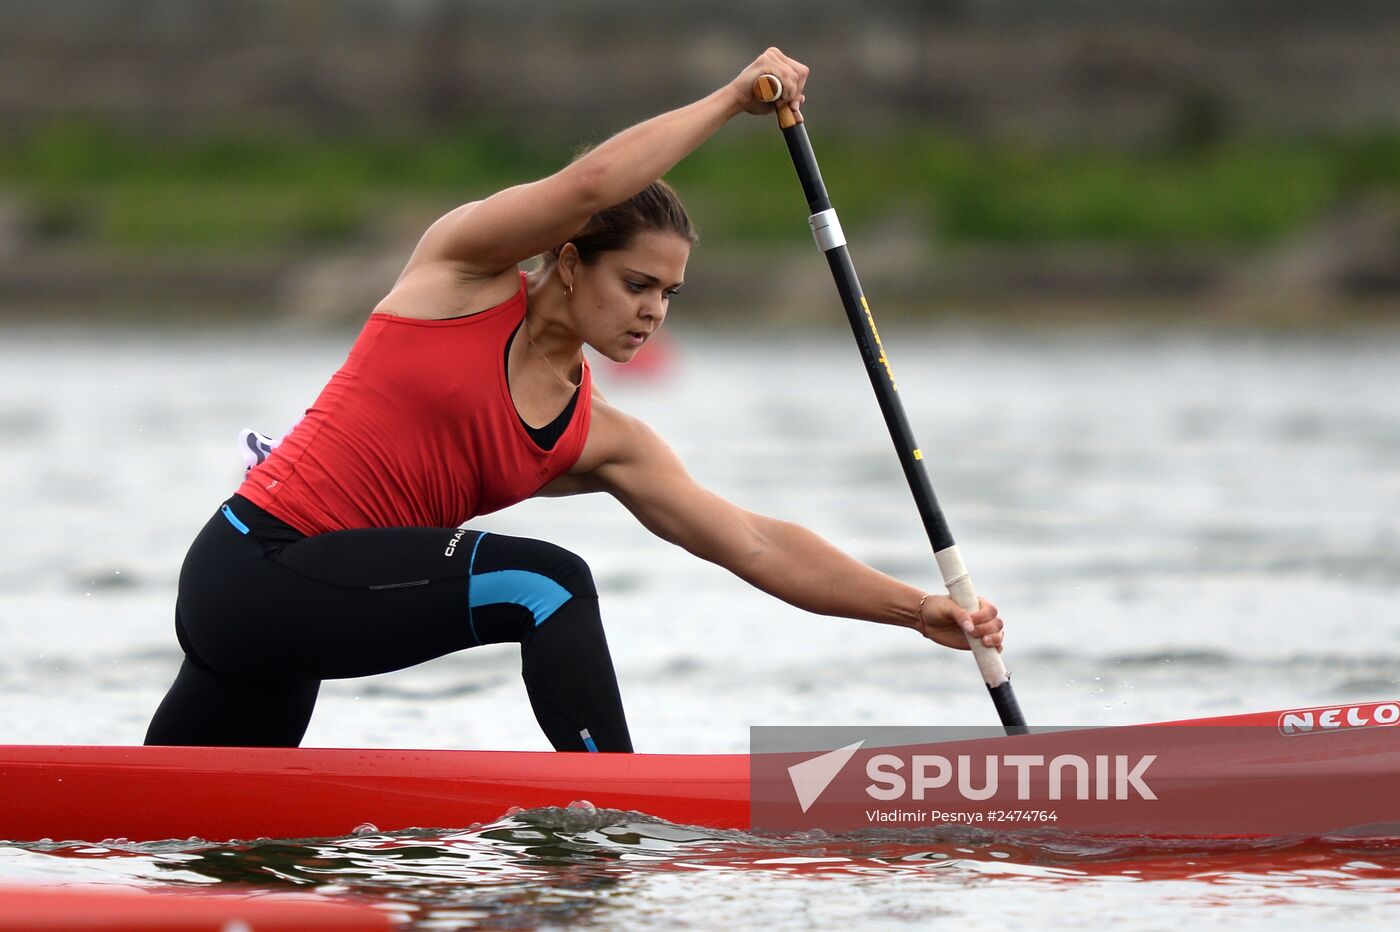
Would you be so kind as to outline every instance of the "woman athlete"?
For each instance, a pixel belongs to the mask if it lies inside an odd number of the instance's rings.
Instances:
[[[322,680],[385,673],[480,644],[519,642],[526,687],[538,722],[556,750],[633,750],[588,566],[579,557],[551,544],[461,528],[461,523],[536,495],[609,492],[655,533],[803,610],[909,627],[943,646],[966,649],[968,634],[999,649],[1003,623],[990,602],[969,615],[944,595],[928,594],[861,564],[801,527],[741,509],[697,484],[654,430],[615,408],[593,387],[582,345],[616,362],[628,362],[663,322],[681,282],[695,236],[685,210],[661,176],[736,114],[772,112],[750,92],[760,73],[779,76],[787,104],[799,108],[808,68],[770,48],[726,86],[700,100],[619,133],[554,175],[454,209],[428,228],[394,287],[374,310],[342,366],[293,430],[207,523],[191,547],[180,574],[175,629],[186,659],[146,734],[147,744],[297,746],[304,736]],[[542,254],[542,266],[526,274],[519,264]]]

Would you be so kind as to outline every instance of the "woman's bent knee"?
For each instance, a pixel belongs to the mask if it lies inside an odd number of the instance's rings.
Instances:
[[[572,596],[597,597],[597,590],[590,568],[584,559],[570,550],[545,541],[490,534],[483,537],[472,567],[472,580],[493,572],[515,571],[542,577],[561,587]]]

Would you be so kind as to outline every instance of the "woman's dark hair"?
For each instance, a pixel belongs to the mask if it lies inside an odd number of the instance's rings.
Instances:
[[[583,262],[592,263],[599,254],[625,248],[636,234],[651,231],[675,234],[685,238],[693,245],[698,241],[698,236],[683,205],[673,188],[665,181],[659,179],[628,200],[594,214],[580,231],[569,240],[576,248]],[[555,260],[562,245],[544,256],[546,266]]]

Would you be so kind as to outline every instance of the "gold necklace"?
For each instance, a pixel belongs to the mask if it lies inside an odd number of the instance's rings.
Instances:
[[[552,375],[563,384],[572,390],[578,390],[581,386],[581,377],[578,383],[568,380],[557,371],[548,357],[534,342],[530,336],[527,328],[522,325],[522,330],[525,334],[528,343],[541,358]],[[582,363],[582,348],[579,352],[579,359]]]

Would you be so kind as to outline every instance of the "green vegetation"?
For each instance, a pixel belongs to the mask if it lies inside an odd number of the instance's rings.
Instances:
[[[105,245],[123,251],[268,251],[355,238],[370,232],[385,209],[436,211],[503,186],[547,174],[569,157],[573,144],[489,127],[425,138],[213,135],[191,138],[141,137],[92,124],[64,123],[0,141],[0,191],[17,196],[27,228],[38,238]],[[1353,137],[1303,140],[1230,139],[1146,153],[976,142],[930,131],[878,139],[823,133],[819,146],[824,171],[848,228],[897,214],[924,223],[946,242],[1043,243],[1089,241],[1134,245],[1253,244],[1279,237],[1310,222],[1339,201],[1373,192],[1400,192],[1400,131]],[[802,206],[785,151],[771,133],[751,130],[720,135],[671,173],[712,242],[803,239]]]

